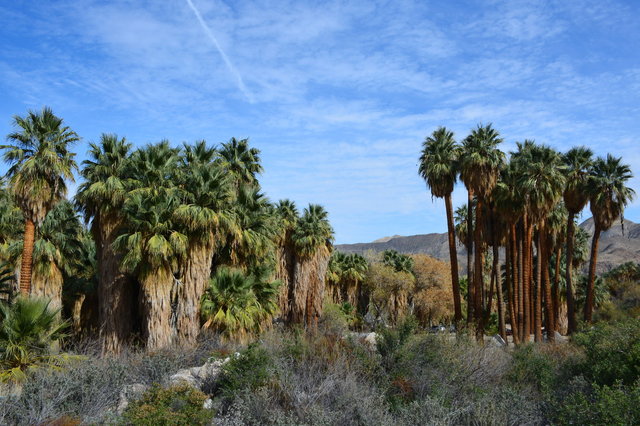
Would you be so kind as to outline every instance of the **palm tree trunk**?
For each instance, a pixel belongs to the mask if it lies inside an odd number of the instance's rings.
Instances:
[[[31,295],[36,297],[43,298],[50,300],[50,308],[55,309],[62,309],[62,293],[63,279],[62,272],[54,262],[48,262],[45,270],[40,271],[39,268],[35,268],[32,272],[32,278]]]
[[[601,229],[596,222],[592,243],[587,288],[587,295],[584,308],[584,321],[591,324],[594,305],[594,289],[596,270],[598,250],[598,246]]]
[[[212,240],[213,236],[208,244],[194,243],[190,246],[185,261],[182,278],[182,284],[178,290],[178,294],[176,310],[176,328],[178,341],[181,345],[190,346],[195,345],[200,329],[200,305],[201,299],[207,287],[211,273],[212,261],[214,253]]]
[[[534,305],[534,338],[535,342],[541,342],[542,340],[542,296],[542,233],[540,226],[538,228],[536,256],[536,276],[533,293]]]
[[[276,279],[281,281],[282,283],[279,294],[278,301],[281,319],[286,320],[288,319],[293,291],[295,262],[295,252],[291,240],[291,231],[287,231],[283,245],[278,248],[278,257],[276,271]]]
[[[462,320],[460,293],[457,256],[455,236],[455,230],[453,218],[453,212],[451,195],[450,193],[445,196],[445,202],[447,218],[448,234],[451,274],[453,291],[454,313],[454,320],[457,326]]]
[[[521,343],[524,338],[524,312],[523,267],[522,232],[521,225],[514,226],[512,239],[513,247],[513,255],[515,256],[513,260],[513,266],[514,286],[516,295],[515,302],[516,306],[517,322],[518,329],[513,332],[518,334],[518,339]]]
[[[516,282],[514,271],[514,251],[512,241],[512,232],[511,234],[512,227],[510,227],[508,234],[508,238],[506,246],[505,273],[507,293],[508,302],[509,316],[511,327],[513,342],[515,344],[519,344],[518,327],[516,314],[517,310],[516,305],[517,295],[515,282]]]
[[[528,342],[530,337],[532,321],[531,313],[532,309],[531,298],[531,250],[533,235],[533,228],[529,222],[527,215],[525,213],[524,224],[524,239],[522,251],[523,251],[523,305],[523,341]]]
[[[136,303],[135,298],[135,284],[131,278],[121,270],[120,265],[121,256],[113,249],[112,244],[115,239],[119,223],[108,218],[96,219],[94,235],[96,243],[98,266],[98,293],[100,336],[102,354],[117,354],[121,352],[123,345],[132,334],[135,318]]]
[[[554,307],[552,301],[552,296],[550,283],[549,266],[549,253],[550,251],[547,242],[548,233],[545,226],[543,225],[540,230],[541,238],[541,254],[542,260],[541,264],[543,289],[545,304],[545,317],[546,321],[545,325],[547,336],[547,341],[551,343],[555,342],[555,324]]]
[[[474,244],[475,246],[474,261],[474,313],[476,321],[476,338],[481,341],[483,337],[482,320],[483,315],[482,308],[482,294],[484,285],[483,280],[483,265],[482,226],[482,214],[483,202],[479,197],[476,202],[476,206],[475,210],[476,216],[476,225],[474,231],[475,239]]]
[[[35,238],[35,225],[33,221],[28,218],[25,223],[23,250],[22,252],[20,276],[20,292],[24,295],[29,295],[31,291],[32,265],[33,261],[33,253]]]
[[[576,331],[576,320],[574,299],[572,281],[572,267],[574,247],[574,213],[569,212],[567,226],[567,241],[566,264],[566,269],[565,273],[566,281],[566,293],[567,313],[568,327],[567,332],[569,335]]]
[[[475,292],[473,276],[473,252],[474,254],[473,245],[473,209],[472,205],[473,199],[473,192],[469,190],[468,192],[467,215],[467,325],[472,325],[474,314],[474,302]]]
[[[146,344],[147,350],[155,350],[168,347],[172,342],[173,333],[171,325],[171,291],[173,284],[173,275],[168,271],[158,270],[144,276],[141,280],[141,305],[143,313],[143,338]]]
[[[302,324],[306,325],[308,329],[315,329],[322,312],[322,308],[324,293],[326,272],[330,256],[328,252],[324,248],[320,248],[312,256],[296,259],[294,278],[294,284],[291,308],[289,317],[291,322],[295,324]]]
[[[502,282],[499,265],[499,248],[497,244],[495,236],[494,237],[493,255],[494,257],[494,270],[497,302],[498,322],[499,333],[506,343],[507,339],[505,325],[505,314],[503,302]],[[489,312],[491,308],[489,304]]]
[[[560,280],[560,274],[561,262],[562,248],[556,248],[555,257],[554,282],[553,287],[553,300],[554,322],[554,332],[559,330],[558,318],[559,320],[560,302],[559,290]]]

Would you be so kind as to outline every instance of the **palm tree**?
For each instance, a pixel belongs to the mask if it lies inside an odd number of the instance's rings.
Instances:
[[[231,138],[229,142],[223,143],[219,151],[220,155],[219,160],[223,169],[229,172],[234,178],[238,185],[243,184],[254,184],[257,180],[256,176],[264,171],[260,161],[260,151],[256,148],[249,148],[248,139],[237,140],[236,138]]]
[[[594,300],[594,284],[597,260],[598,245],[600,233],[609,229],[617,218],[623,219],[624,208],[633,198],[636,192],[625,184],[633,177],[629,166],[621,163],[622,159],[608,154],[606,159],[600,157],[594,162],[589,181],[590,207],[593,216],[595,228],[592,242],[587,291],[587,295],[584,310],[584,321],[591,323]]]
[[[173,312],[171,302],[175,279],[174,275],[178,266],[178,260],[187,253],[188,237],[179,232],[173,219],[180,202],[170,191],[160,189],[156,195],[145,195],[138,193],[129,196],[123,207],[123,211],[126,215],[128,224],[127,229],[114,241],[114,247],[122,253],[122,267],[128,272],[136,275],[141,285],[141,305],[143,312],[143,336],[148,349],[158,349],[172,344],[175,330],[171,318]]]
[[[279,224],[279,231],[277,237],[277,247],[276,278],[284,283],[280,286],[279,303],[280,313],[282,318],[287,318],[289,313],[289,308],[290,294],[293,290],[295,261],[295,250],[292,236],[297,224],[299,217],[299,212],[294,202],[287,199],[282,199],[276,204],[275,209]]]
[[[473,308],[477,323],[477,337],[481,337],[482,332],[481,327],[482,316],[481,307],[481,294],[483,287],[483,257],[484,253],[483,236],[483,204],[490,195],[497,183],[504,160],[504,153],[496,147],[504,141],[490,124],[485,126],[478,125],[464,140],[459,158],[460,176],[470,195],[476,195],[474,241],[475,251],[472,295],[473,293]]]
[[[182,203],[174,212],[174,219],[189,237],[189,246],[186,255],[181,263],[182,284],[179,288],[176,309],[178,338],[181,344],[191,345],[195,343],[200,327],[200,301],[211,275],[212,262],[216,249],[225,234],[236,227],[231,205],[234,195],[228,178],[214,161],[216,153],[215,149],[206,146],[205,140],[192,145],[185,145],[181,161],[178,181],[181,187]]]
[[[451,196],[457,177],[457,170],[456,165],[459,153],[459,149],[456,144],[453,133],[441,126],[425,139],[419,162],[419,174],[424,178],[434,197],[444,198],[447,218],[448,237],[455,317],[455,322],[458,323],[462,320],[457,255]]]
[[[511,161],[502,171],[501,177],[493,193],[495,208],[499,221],[504,225],[506,254],[505,271],[505,277],[509,307],[509,313],[513,334],[514,343],[518,344],[523,337],[525,316],[523,298],[523,282],[518,260],[522,258],[522,251],[517,248],[522,246],[518,243],[518,226],[522,219],[525,208],[525,204],[522,192],[519,190],[517,182],[518,172],[515,162]]]
[[[69,145],[79,140],[78,135],[63,124],[63,120],[53,114],[50,108],[44,107],[41,112],[30,111],[26,117],[14,116],[13,123],[16,131],[8,135],[7,139],[14,144],[0,146],[4,151],[4,160],[11,165],[7,173],[14,196],[25,217],[23,254],[21,258],[20,287],[22,293],[27,294],[31,292],[32,260],[36,226],[43,221],[47,213],[57,202],[65,197],[66,193],[65,179],[73,181],[73,170],[77,168],[74,158],[75,154],[68,151]]]
[[[543,294],[545,299],[546,325],[547,334],[550,341],[554,341],[554,311],[552,303],[548,263],[549,256],[547,243],[548,231],[546,224],[547,217],[562,196],[565,184],[565,178],[563,172],[562,159],[559,153],[545,145],[538,145],[531,141],[525,141],[521,146],[526,154],[520,158],[518,185],[525,196],[527,207],[532,223],[538,223],[537,260],[537,278],[534,290],[534,300],[535,304],[534,315],[535,339],[539,342],[542,338],[541,332],[542,318],[541,302]]]
[[[188,237],[180,232],[180,227],[175,220],[175,212],[181,204],[179,188],[175,188],[179,149],[171,148],[166,140],[135,152],[132,158],[133,189],[126,195],[122,210],[127,225],[113,243],[114,248],[122,254],[121,266],[124,270],[136,276],[141,286],[141,303],[143,318],[143,337],[149,350],[168,346],[172,343],[175,333],[175,317],[171,302],[176,293],[176,282],[174,274],[177,272],[179,259],[187,253]]]
[[[98,288],[100,339],[103,353],[120,353],[123,343],[131,334],[134,321],[133,314],[135,307],[135,288],[131,278],[120,267],[121,256],[113,249],[112,245],[125,223],[122,209],[130,185],[131,165],[130,160],[131,144],[114,134],[102,134],[99,143],[90,143],[89,158],[84,161],[81,173],[85,180],[79,187],[75,202],[84,214],[86,222],[91,222],[91,231],[95,241],[98,260]]]
[[[344,289],[344,300],[354,307],[360,312],[366,313],[367,304],[362,289],[361,285],[365,278],[368,267],[366,259],[362,256],[356,253],[352,253],[344,256],[341,269],[341,276]]]
[[[411,273],[413,266],[414,262],[413,258],[407,255],[402,254],[392,249],[383,251],[383,264],[391,267],[397,272],[404,272]]]
[[[322,307],[326,273],[332,249],[333,231],[328,219],[328,214],[322,206],[310,204],[304,211],[292,236],[296,253],[296,262],[294,270],[294,282],[291,307],[289,318],[292,323],[304,324],[308,327],[315,328],[322,311]]]
[[[566,259],[567,265],[572,265],[574,253],[575,216],[581,212],[589,200],[589,194],[588,187],[590,171],[593,164],[592,158],[593,154],[591,150],[585,147],[574,147],[567,152],[563,158],[566,169],[566,186],[563,194],[564,202],[568,212],[567,223],[567,246]],[[566,285],[566,293],[568,324],[568,333],[571,334],[576,331],[576,324],[575,307],[572,274],[572,267],[567,267],[565,279]]]

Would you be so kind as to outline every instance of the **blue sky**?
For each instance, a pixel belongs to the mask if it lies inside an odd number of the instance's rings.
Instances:
[[[610,152],[624,158],[639,177],[640,169],[640,3],[633,1],[342,1],[310,2],[186,0],[140,1],[66,1],[38,2],[17,0],[0,4],[0,135],[11,131],[11,116],[48,105],[84,138],[75,150],[82,161],[88,142],[97,140],[102,132],[115,132],[140,145],[166,138],[176,144],[203,138],[212,143],[246,137],[261,150],[265,172],[260,181],[270,199],[291,198],[301,206],[317,202],[328,208],[338,243],[369,241],[386,235],[443,232],[446,228],[443,203],[430,197],[417,173],[417,159],[423,138],[441,124],[451,128],[461,140],[476,124],[492,122],[505,138],[504,151],[513,149],[515,141],[531,138],[563,150],[584,143],[600,155]],[[640,202],[636,201],[625,213],[628,219],[640,222]],[[467,200],[462,186],[453,193],[456,206]],[[630,183],[640,194],[640,178]]]

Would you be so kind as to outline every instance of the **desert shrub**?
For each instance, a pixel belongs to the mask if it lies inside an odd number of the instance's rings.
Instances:
[[[24,383],[21,395],[4,401],[0,402],[0,411],[7,410],[6,424],[38,424],[68,415],[81,418],[85,422],[90,423],[103,421],[111,416],[118,400],[119,394],[123,386],[129,382],[128,377],[130,373],[128,365],[116,359],[85,361],[77,362],[60,371],[52,371],[42,370],[30,375]]]
[[[272,375],[272,360],[269,353],[258,343],[254,343],[237,356],[231,358],[229,362],[224,365],[222,374],[218,384],[217,393],[221,395],[225,398],[231,398],[238,392],[246,390],[255,390],[266,384]]]
[[[631,319],[622,322],[608,323],[601,323],[591,329],[576,335],[574,339],[577,345],[584,350],[585,358],[577,367],[577,373],[582,374],[589,380],[599,385],[605,385],[612,386],[618,382],[629,385],[637,381],[640,377],[640,319]]]
[[[340,336],[346,333],[349,329],[349,325],[353,321],[353,317],[347,314],[341,305],[329,302],[325,302],[323,308],[323,314],[320,320],[319,326],[321,331],[325,334],[330,334]],[[350,305],[346,303],[343,305]]]
[[[553,390],[556,379],[556,370],[553,359],[533,344],[527,344],[516,349],[513,353],[513,361],[507,375],[507,377],[511,384],[518,387],[523,386],[533,385],[536,390],[544,394],[548,394]]]
[[[167,388],[163,388],[158,385],[154,385],[144,394],[140,400],[132,402],[127,408],[123,417],[128,424],[145,426],[168,425],[208,425],[213,415],[212,411],[202,407],[208,397],[200,391],[186,384],[181,384]]]
[[[556,406],[556,420],[557,424],[607,425],[633,425],[640,424],[640,380],[631,386],[625,386],[620,383],[609,386],[605,385],[601,386],[596,384],[591,386],[587,383],[578,379],[571,384],[574,390]]]
[[[33,372],[24,383],[21,396],[0,398],[0,424],[38,424],[60,418],[66,415],[80,419],[84,423],[115,423],[118,419],[115,410],[123,387],[128,384],[139,383],[149,385],[153,383],[166,384],[170,376],[180,369],[203,364],[211,355],[214,350],[223,348],[216,339],[208,339],[192,350],[165,350],[152,353],[130,350],[117,357],[97,358],[94,353],[97,345],[93,342],[85,342],[71,348],[77,353],[87,354],[85,360],[79,360],[53,371],[44,369]]]
[[[388,368],[391,368],[395,363],[398,350],[404,345],[417,329],[418,324],[415,318],[416,317],[408,316],[402,320],[396,328],[391,328],[381,327],[378,331],[377,344],[376,346],[378,351],[382,358],[383,365]]]

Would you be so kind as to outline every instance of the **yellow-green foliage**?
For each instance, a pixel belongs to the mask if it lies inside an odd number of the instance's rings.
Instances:
[[[193,388],[186,384],[182,384],[166,388],[155,385],[143,395],[141,399],[130,404],[124,414],[124,418],[127,424],[146,426],[177,425],[205,425],[209,424],[213,415],[213,411],[202,407],[207,398],[206,394]]]

